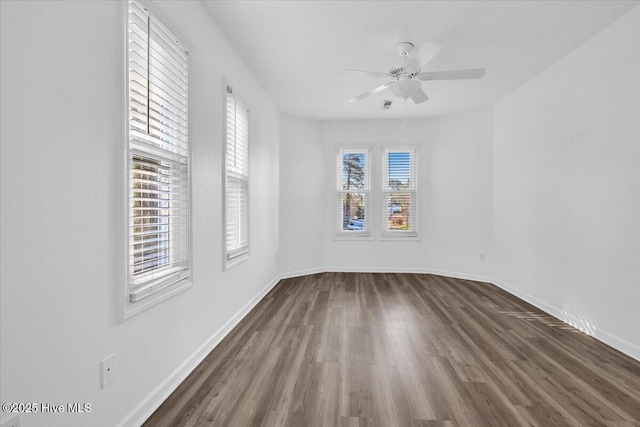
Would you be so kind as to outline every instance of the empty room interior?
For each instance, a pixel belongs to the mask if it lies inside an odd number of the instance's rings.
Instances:
[[[338,426],[640,426],[640,1],[423,1],[1,0],[1,427]]]

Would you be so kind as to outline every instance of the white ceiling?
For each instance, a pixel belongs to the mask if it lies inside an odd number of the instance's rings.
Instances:
[[[389,79],[337,72],[345,67],[387,72],[401,59],[395,52],[395,44],[404,41],[413,42],[418,49],[426,40],[444,44],[444,49],[427,67],[429,71],[462,68],[486,68],[484,79],[469,81],[430,81],[421,85],[431,99],[418,106],[409,101],[408,117],[432,117],[493,104],[509,94],[637,5],[637,1],[334,1],[204,1],[205,6],[257,78],[266,92],[282,112],[315,119],[364,119],[405,117],[404,101],[396,100],[391,110],[381,110],[383,99],[395,99],[387,90],[353,104],[348,99],[384,83]]]

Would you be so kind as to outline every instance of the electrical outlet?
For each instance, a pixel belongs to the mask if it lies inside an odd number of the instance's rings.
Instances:
[[[480,255],[480,261],[483,262],[485,261],[485,255],[486,254],[482,253]]]
[[[111,355],[104,359],[101,363],[101,371],[102,373],[101,378],[102,388],[109,386],[115,379],[115,355]]]
[[[21,414],[16,414],[3,421],[0,425],[0,427],[21,427],[22,425]]]

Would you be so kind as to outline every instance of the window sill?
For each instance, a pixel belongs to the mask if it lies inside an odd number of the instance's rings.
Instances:
[[[334,236],[334,240],[339,241],[354,241],[371,240],[375,240],[371,232],[367,232],[365,233],[336,233]]]
[[[191,287],[193,283],[188,278],[169,286],[156,294],[150,296],[133,303],[129,301],[129,293],[127,293],[123,316],[121,320],[125,320],[137,314],[142,312],[151,307],[163,301],[168,299],[177,294]]]
[[[419,241],[421,240],[416,232],[411,232],[404,234],[397,233],[391,234],[382,234],[379,239],[381,241]]]
[[[249,259],[249,254],[248,252],[246,253],[238,256],[231,259],[232,260],[227,260],[225,255],[225,260],[224,269],[225,271],[230,269],[231,268],[243,263]]]

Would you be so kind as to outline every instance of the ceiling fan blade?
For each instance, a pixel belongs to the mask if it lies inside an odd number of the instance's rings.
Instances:
[[[391,81],[362,94],[353,98],[349,100],[349,102],[353,102],[358,101],[376,93],[383,91],[394,83],[396,83],[396,81]]]
[[[375,77],[390,77],[392,76],[388,73],[371,71],[364,70],[350,69],[344,69],[343,72],[357,73]]]
[[[418,74],[415,78],[422,81],[433,80],[446,80],[469,79],[479,79],[483,77],[486,71],[482,68],[477,69],[448,70],[446,71],[424,72]]]
[[[415,94],[411,97],[415,104],[419,104],[424,102],[428,100],[429,99],[425,92],[420,88]]]
[[[416,55],[419,63],[420,69],[424,68],[442,49],[444,45],[434,42],[426,42],[419,50]]]

